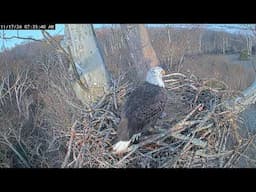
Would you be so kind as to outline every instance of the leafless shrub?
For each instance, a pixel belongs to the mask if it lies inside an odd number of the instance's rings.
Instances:
[[[65,104],[65,98],[72,100],[73,96],[67,73],[67,69],[64,57],[56,53],[51,47],[44,43],[40,44],[35,43],[34,49],[27,46],[24,49],[29,51],[30,56],[26,56],[26,51],[24,52],[25,56],[23,61],[18,55],[7,52],[1,53],[1,58],[2,64],[0,65],[1,77],[0,113],[1,141],[1,162],[3,166],[12,167],[55,167],[61,164],[61,153],[65,154],[64,149],[61,151],[63,140],[64,131],[72,119],[70,114],[75,114],[74,109]]]

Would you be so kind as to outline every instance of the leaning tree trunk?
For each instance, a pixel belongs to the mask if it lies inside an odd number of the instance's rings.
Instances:
[[[103,58],[97,43],[95,33],[91,24],[65,24],[65,34],[64,45],[70,52],[73,58],[74,63],[72,71],[78,76],[77,81],[73,85],[74,90],[77,96],[82,102],[86,103],[94,101],[103,95],[105,91],[109,88],[109,78]]]
[[[132,66],[133,66],[136,72],[137,80],[141,81],[145,80],[146,74],[147,71],[150,67],[159,65],[159,61],[153,48],[151,44],[151,42],[147,30],[143,24],[121,24],[121,29],[129,49],[130,57],[132,62]]]
[[[241,96],[240,96],[233,100],[229,101],[226,102],[226,106],[229,108],[232,108],[232,111],[237,114],[240,113],[245,110],[248,106],[256,103],[256,78],[253,83],[247,88],[242,92]]]

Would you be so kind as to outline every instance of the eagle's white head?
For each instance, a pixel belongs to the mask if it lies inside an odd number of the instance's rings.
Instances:
[[[146,81],[147,82],[161,87],[165,87],[164,83],[162,79],[162,78],[165,73],[165,72],[161,67],[157,66],[152,68],[147,72]]]

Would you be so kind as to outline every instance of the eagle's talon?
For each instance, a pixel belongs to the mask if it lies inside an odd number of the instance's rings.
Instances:
[[[133,143],[139,140],[139,138],[141,135],[141,133],[137,133],[139,134],[134,134],[131,139],[132,144]]]

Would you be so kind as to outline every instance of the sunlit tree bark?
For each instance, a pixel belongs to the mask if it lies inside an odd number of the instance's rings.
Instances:
[[[65,37],[64,44],[66,48],[69,48],[74,61],[76,70],[78,73],[80,79],[84,86],[81,86],[77,80],[74,84],[73,87],[78,98],[83,102],[89,102],[94,101],[98,98],[102,96],[109,87],[109,76],[104,62],[103,57],[98,46],[98,45],[93,27],[91,24],[65,24]]]
[[[143,24],[121,24],[121,29],[127,44],[129,48],[130,53],[130,57],[132,61],[132,66],[135,68],[136,74],[135,74],[138,80],[143,81],[145,78],[147,70],[151,67],[159,65],[159,61],[153,48],[150,41],[148,32],[146,28]]]

